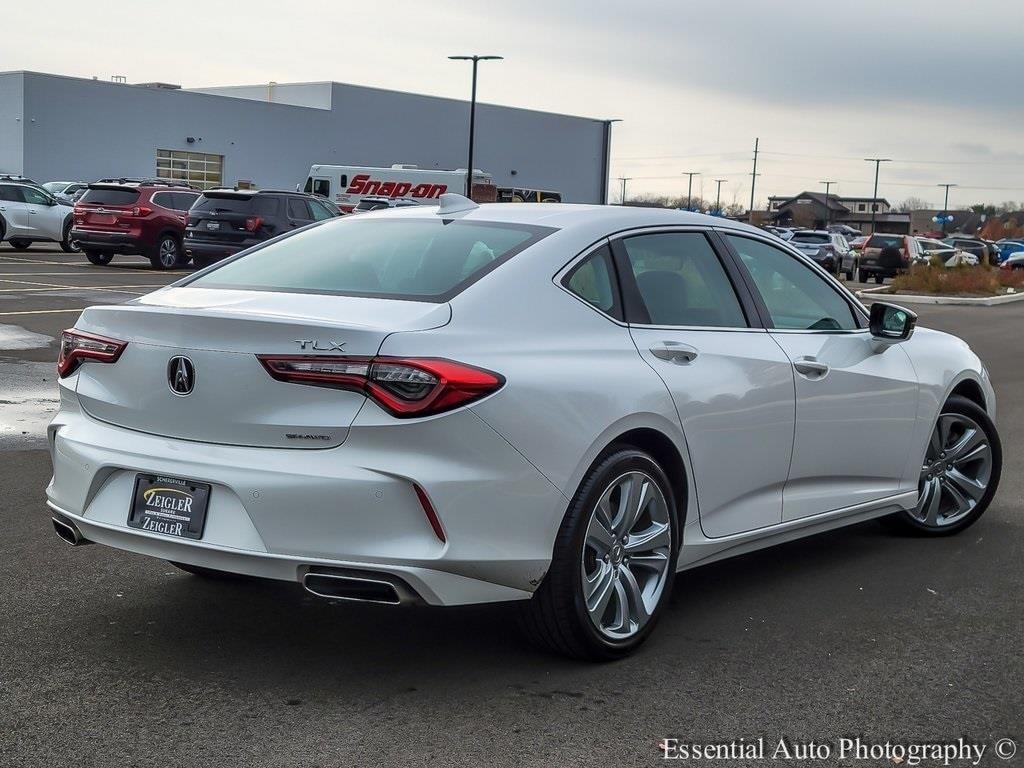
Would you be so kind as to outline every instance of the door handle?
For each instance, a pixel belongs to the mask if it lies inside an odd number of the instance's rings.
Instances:
[[[827,364],[811,359],[803,358],[793,362],[794,368],[801,374],[807,378],[818,379],[822,378],[830,372],[830,368]]]
[[[30,215],[36,215],[37,213],[37,211],[33,210],[29,210],[28,213]]]
[[[668,341],[664,341],[650,347],[650,351],[656,358],[678,364],[686,364],[692,362],[698,355],[698,350],[690,345],[678,342]]]

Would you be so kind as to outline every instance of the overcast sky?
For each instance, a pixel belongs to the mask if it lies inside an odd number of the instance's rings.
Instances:
[[[479,96],[482,101],[603,118],[622,118],[614,129],[612,176],[632,176],[628,193],[686,193],[684,171],[699,171],[694,190],[713,197],[713,178],[724,178],[722,201],[749,203],[751,155],[755,136],[761,145],[757,197],[822,189],[819,180],[834,179],[836,194],[870,195],[873,169],[862,157],[893,157],[883,168],[879,193],[895,203],[911,195],[942,205],[941,182],[954,182],[950,205],[1024,199],[1024,1],[980,0],[955,5],[939,0],[861,0],[857,2],[712,0],[526,0],[474,3],[467,0],[387,0],[383,2],[193,2],[48,0],[44,3],[4,3],[0,71],[24,69],[105,79],[121,73],[131,82],[170,81],[189,87],[248,83],[331,80],[454,97],[468,96],[469,68],[445,59],[451,53],[494,53],[507,60],[481,65]]]

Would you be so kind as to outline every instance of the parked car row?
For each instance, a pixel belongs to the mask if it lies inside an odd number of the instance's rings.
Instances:
[[[79,249],[70,234],[72,221],[72,207],[32,181],[22,177],[0,176],[0,241],[6,240],[15,250],[24,251],[36,242],[57,242],[65,252],[74,252]]]
[[[301,192],[262,190],[215,189],[200,191],[183,182],[165,179],[121,179],[103,179],[90,185],[75,205],[69,239],[80,246],[90,263],[100,266],[110,265],[115,255],[139,255],[148,258],[153,268],[162,270],[184,267],[190,260],[198,267],[203,267],[278,235],[324,219],[341,216],[340,210],[330,202]]]

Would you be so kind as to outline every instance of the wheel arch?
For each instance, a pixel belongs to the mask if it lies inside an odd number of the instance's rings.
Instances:
[[[973,402],[984,410],[988,411],[988,404],[983,390],[979,382],[971,378],[964,378],[954,386],[947,396],[947,400],[953,396],[961,396]]]

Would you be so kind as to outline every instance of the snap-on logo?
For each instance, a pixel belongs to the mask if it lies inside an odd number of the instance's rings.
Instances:
[[[405,197],[422,198],[436,198],[447,191],[448,186],[444,184],[421,183],[415,185],[411,182],[395,181],[386,181],[374,179],[369,174],[361,174],[353,177],[351,185],[346,189],[346,194],[367,195],[378,195],[393,198]]]

